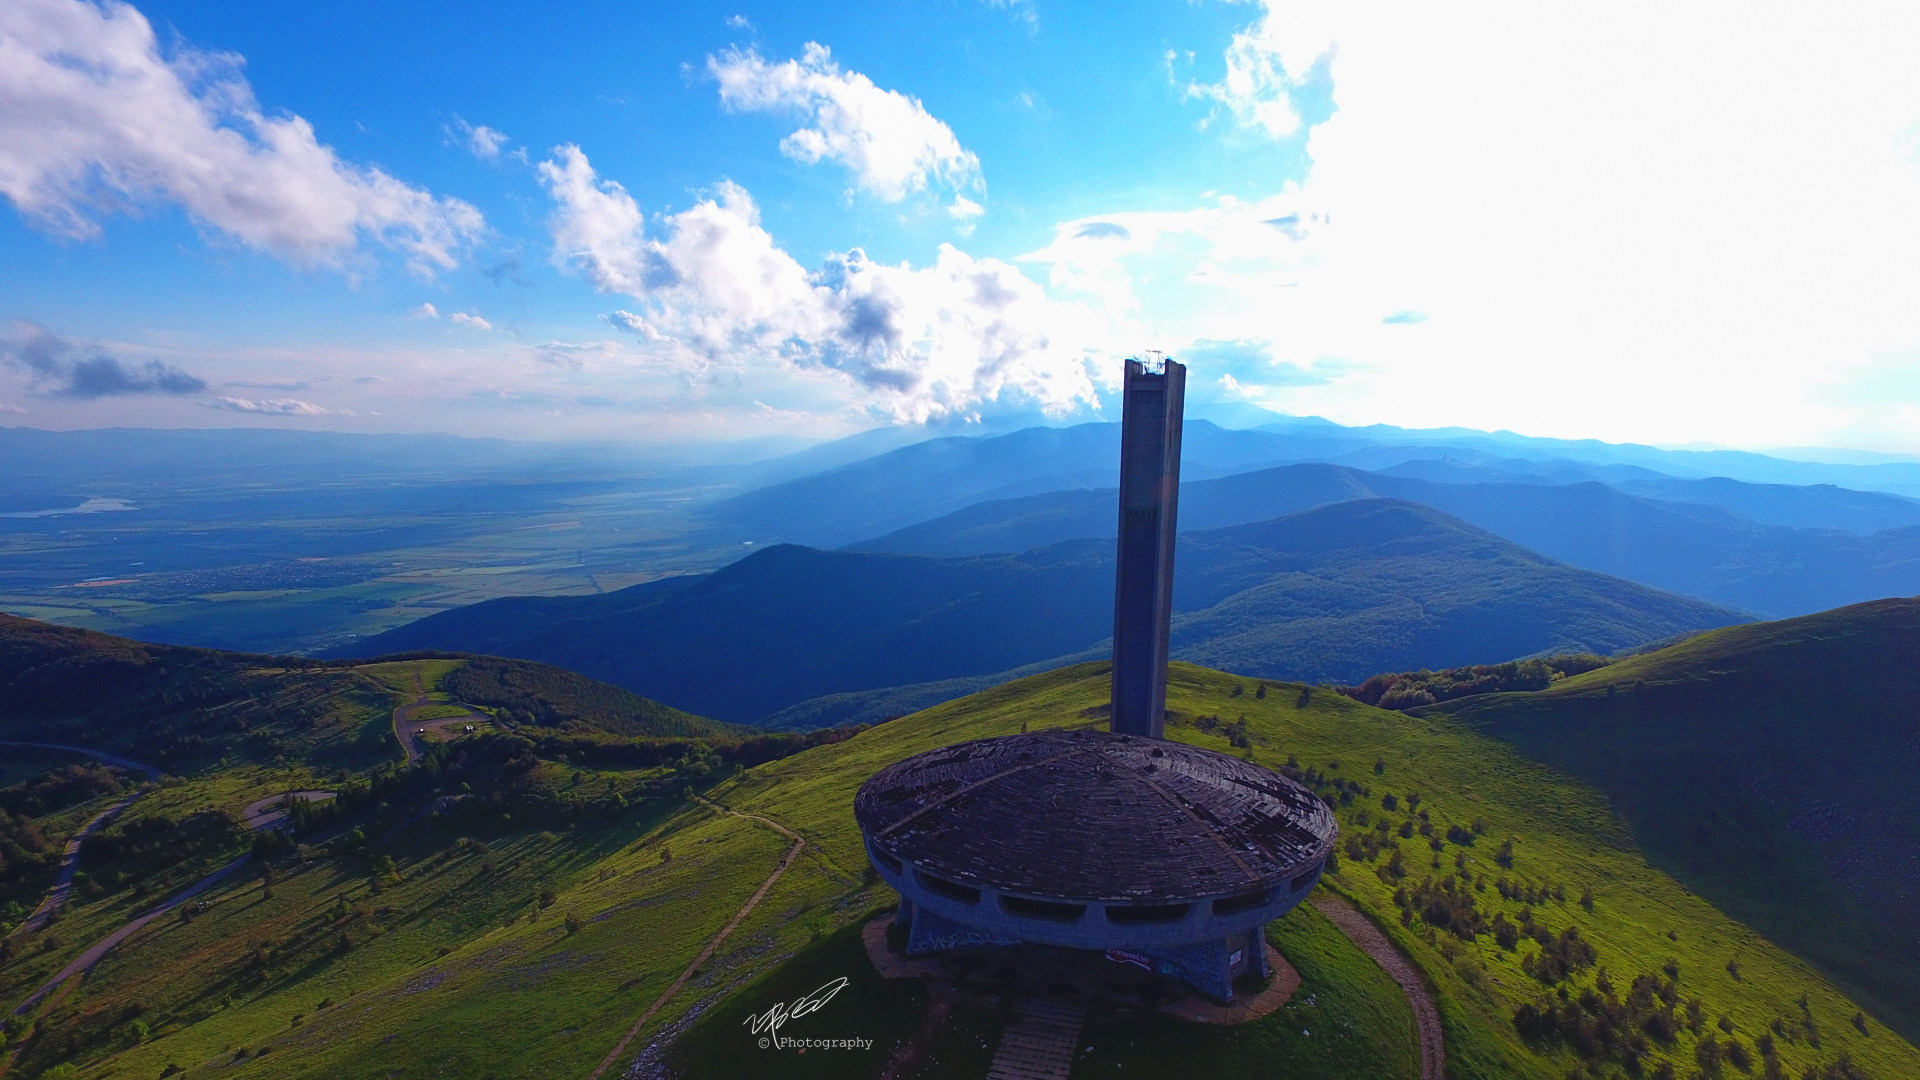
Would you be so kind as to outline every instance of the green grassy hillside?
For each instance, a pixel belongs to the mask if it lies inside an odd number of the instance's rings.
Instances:
[[[1818,964],[1910,1037],[1920,1037],[1920,804],[1913,796],[1920,767],[1920,600],[1884,600],[1790,620],[1728,628],[1556,683],[1544,691],[1468,698],[1419,710],[1504,741],[1598,789],[1653,863],[1734,916]]]
[[[459,700],[495,709],[503,724],[529,729],[530,734],[614,739],[655,737],[738,741],[746,732],[565,671],[529,662],[452,655],[387,664],[327,662],[151,644],[0,614],[0,737],[78,743],[120,753],[174,772],[187,772],[217,761],[299,762],[316,769],[364,769],[399,752],[390,734],[391,711],[424,689],[437,701]]]
[[[737,1021],[821,972],[855,978],[844,1013],[822,1012],[820,1033],[871,1037],[884,1050],[913,1037],[930,1006],[910,988],[875,983],[851,945],[850,930],[891,901],[868,873],[850,809],[854,790],[880,765],[952,741],[1051,726],[1095,725],[1108,688],[1105,665],[1087,664],[1025,679],[735,773],[718,754],[648,766],[545,756],[538,743],[503,734],[436,747],[415,767],[381,766],[352,774],[333,808],[302,816],[296,842],[207,894],[193,915],[153,923],[13,1038],[22,1076],[72,1063],[80,1076],[421,1077],[585,1077],[775,870],[792,843],[750,813],[797,832],[807,844],[758,905],[646,1025],[619,1068],[666,1030],[682,1040],[648,1056],[699,1077],[734,1061],[761,1075],[878,1076],[887,1055],[784,1061],[754,1058]],[[1819,972],[1653,865],[1601,792],[1457,721],[1375,709],[1329,691],[1177,665],[1172,675],[1170,737],[1243,754],[1298,775],[1337,804],[1344,838],[1339,868],[1325,881],[1371,914],[1424,972],[1439,1002],[1452,1078],[1590,1076],[1692,1074],[1920,1076],[1920,1052]],[[1253,1025],[1227,1030],[1093,1018],[1075,1076],[1191,1076],[1196,1065],[1230,1075],[1413,1076],[1410,1026],[1397,990],[1309,908],[1271,929],[1308,982],[1287,1009]],[[122,891],[81,899],[71,914],[0,970],[0,1002],[15,1002],[62,960],[141,905]],[[958,1010],[916,1075],[976,1076],[1003,1019],[990,1009]],[[208,768],[152,796],[169,813],[237,799],[293,773],[297,766]],[[711,804],[679,798],[690,785]]]

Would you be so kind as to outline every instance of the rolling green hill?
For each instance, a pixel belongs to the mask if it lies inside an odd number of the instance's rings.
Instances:
[[[43,741],[80,741],[180,772],[225,755],[264,761],[280,757],[358,769],[391,753],[390,710],[414,697],[411,683],[385,680],[358,665],[151,644],[0,614],[0,734]],[[448,680],[442,692],[470,703],[505,710],[503,721],[570,735],[737,739],[746,732],[568,672],[536,663],[450,655],[437,664]]]
[[[1416,711],[1497,738],[1602,792],[1652,863],[1732,915],[1819,965],[1910,1036],[1920,1035],[1920,807],[1914,796],[1920,757],[1920,600],[1883,600],[1790,620],[1726,628],[1555,683],[1545,691],[1469,697]]]
[[[359,644],[361,654],[414,649],[486,651],[554,664],[722,719],[756,723],[797,704],[827,696],[990,675],[1083,653],[1111,634],[1112,548],[1107,542],[1075,541],[1013,555],[936,558],[774,546],[705,577],[593,597],[497,601],[435,615]],[[1735,612],[1554,562],[1429,508],[1388,500],[1355,500],[1264,522],[1182,535],[1177,556],[1175,656],[1266,677],[1353,683],[1380,671],[1498,661],[1547,651],[1612,651],[1742,619]],[[806,712],[832,721],[855,710],[849,705]]]
[[[54,1004],[41,1006],[8,1032],[22,1076],[72,1063],[83,1080],[155,1075],[276,1077],[587,1076],[655,1002],[663,1002],[616,1065],[641,1055],[694,1076],[725,1075],[733,1062],[759,1076],[877,1076],[937,1005],[914,987],[876,982],[850,933],[890,899],[868,874],[851,811],[852,792],[878,767],[933,746],[1028,728],[1095,725],[1108,688],[1104,664],[1084,664],[1031,677],[734,773],[720,757],[647,765],[555,756],[516,735],[481,736],[433,749],[416,765],[385,764],[323,779],[294,757],[273,766],[211,761],[148,795],[152,813],[234,805],[282,785],[326,781],[342,792],[334,805],[298,816],[295,844],[265,846],[253,867],[208,891],[187,915],[151,923]],[[1463,722],[1376,709],[1323,689],[1176,665],[1170,685],[1170,737],[1236,752],[1299,776],[1339,807],[1342,859],[1323,885],[1360,905],[1419,967],[1438,1000],[1451,1078],[1562,1077],[1691,1074],[1894,1078],[1920,1074],[1920,1053],[1879,1012],[1655,864],[1603,791]],[[1095,1012],[1075,1076],[1188,1077],[1198,1067],[1224,1075],[1411,1077],[1409,1016],[1394,987],[1310,907],[1271,929],[1307,980],[1293,1001],[1268,1019],[1229,1030]],[[786,1033],[872,1037],[881,1050],[867,1056],[755,1058],[738,1020],[818,975],[851,977],[846,1004]],[[153,901],[104,885],[0,967],[0,1003],[12,1005],[79,948]],[[986,995],[955,1001],[930,1052],[902,1075],[975,1077],[1005,1018]],[[420,659],[380,665],[379,680],[399,680],[410,663],[429,686],[454,664]],[[695,958],[759,889],[766,893],[708,958]],[[1726,657],[1703,653],[1702,680]]]

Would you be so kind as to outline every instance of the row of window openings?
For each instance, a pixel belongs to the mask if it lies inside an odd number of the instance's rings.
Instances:
[[[1109,906],[1105,908],[1108,921],[1124,925],[1182,921],[1193,906],[1189,902],[1180,904]],[[1001,906],[1010,914],[1069,922],[1080,920],[1087,906],[1004,895],[1000,897]],[[924,887],[937,894],[969,904],[978,903],[981,890],[925,874],[916,868],[914,877]],[[1262,907],[1271,899],[1271,890],[1259,890],[1212,901],[1212,913],[1217,917]],[[1292,878],[1289,891],[1296,893],[1311,884],[1320,869],[1317,865]],[[881,856],[881,860],[897,873],[902,869],[902,863],[888,856]]]

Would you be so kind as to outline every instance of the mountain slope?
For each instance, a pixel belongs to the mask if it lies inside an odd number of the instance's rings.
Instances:
[[[1910,1033],[1920,1024],[1920,814],[1911,792],[1920,768],[1920,600],[1884,600],[1779,622],[1728,627],[1558,683],[1544,691],[1468,698],[1416,710],[1422,716],[1449,718],[1508,743],[1606,793],[1652,861],[1741,920],[1838,974]]]
[[[950,559],[774,547],[671,591],[475,605],[431,617],[357,645],[368,653],[418,649],[485,650],[559,665],[721,718],[752,723],[789,706],[826,695],[993,674],[1098,646],[1111,632],[1113,565],[1110,543],[1077,540],[1019,554]],[[1432,510],[1403,503],[1356,501],[1254,526],[1188,534],[1181,539],[1175,595],[1177,655],[1232,662],[1253,675],[1353,682],[1380,670],[1502,660],[1538,651],[1610,651],[1740,619],[1733,612],[1554,563]]]
[[[112,749],[172,771],[187,771],[224,756],[266,760],[277,755],[336,759],[339,766],[360,767],[392,756],[391,710],[415,696],[412,683],[397,684],[353,665],[143,643],[94,632],[0,614],[0,735]],[[536,729],[630,737],[738,739],[743,731],[568,672],[521,660],[477,659],[471,672],[458,673],[468,660],[453,655],[437,662],[474,704],[523,709],[525,723]],[[524,707],[537,698],[538,710]]]
[[[1256,676],[1324,682],[1357,682],[1367,674],[1399,669],[1396,659],[1420,657],[1417,667],[1442,667],[1546,652],[1609,653],[1697,628],[1741,621],[1733,612],[1556,562],[1426,507],[1392,500],[1358,500],[1258,523],[1185,535],[1175,595],[1189,598],[1173,632],[1175,654],[1182,659]]]
[[[1740,609],[1778,616],[1806,613],[1872,598],[1920,593],[1920,527],[1891,528],[1869,535],[1762,525],[1717,505],[1664,501],[1627,494],[1594,480],[1563,484],[1520,482],[1456,484],[1320,464],[1298,464],[1182,484],[1179,512],[1182,529],[1199,530],[1246,522],[1345,500],[1371,497],[1403,499],[1438,509],[1543,554],[1581,567]],[[1081,537],[1110,537],[1116,529],[1117,505],[1112,489],[1053,492],[983,503],[852,546],[854,550],[957,555],[1014,549]]]
[[[662,1003],[610,1075],[625,1074],[635,1057],[705,1076],[870,1078],[898,1074],[888,1049],[929,1027],[940,1035],[914,1076],[978,1076],[1004,1029],[1003,1012],[970,990],[940,1005],[918,984],[880,979],[863,956],[856,930],[892,900],[868,875],[850,808],[854,790],[879,767],[939,745],[1035,728],[1099,726],[1109,672],[1089,663],[1032,677],[734,774],[692,769],[658,778],[615,763],[541,757],[509,737],[466,740],[414,764],[326,778],[342,792],[327,813],[301,816],[293,844],[263,844],[253,864],[123,944],[54,1006],[35,1009],[8,1033],[21,1076],[74,1064],[81,1080],[120,1076],[316,1078],[588,1075],[655,1001]],[[1455,1080],[1559,1080],[1575,1068],[1648,1075],[1737,1052],[1760,1074],[1893,1077],[1920,1074],[1920,1052],[1809,966],[1651,866],[1597,791],[1462,723],[1382,711],[1300,683],[1254,686],[1242,677],[1176,664],[1169,682],[1169,736],[1291,771],[1336,804],[1344,844],[1320,889],[1346,894],[1405,952],[1435,996]],[[1074,1075],[1175,1080],[1195,1074],[1386,1078],[1410,1075],[1411,1013],[1391,985],[1309,905],[1271,927],[1268,940],[1294,960],[1305,981],[1285,1009],[1232,1029],[1094,1009]],[[0,968],[0,1004],[11,1005],[82,946],[153,902],[113,888],[77,891],[71,913]],[[157,810],[238,804],[318,777],[296,756],[265,770],[222,764],[141,796]],[[871,1038],[877,1051],[755,1056],[740,1019],[843,976],[845,993],[784,1029],[787,1036]],[[1566,1034],[1521,1030],[1515,1019],[1547,1007],[1586,1026]],[[1632,1021],[1596,1041],[1601,1004]],[[763,898],[715,948],[706,948],[758,892]]]
[[[1112,557],[1081,545],[1023,555],[952,559],[853,554],[778,544],[670,592],[627,598],[628,589],[575,605],[572,598],[543,598],[537,617],[514,601],[492,602],[442,613],[357,644],[365,654],[418,649],[485,650],[561,666],[717,717],[748,723],[793,703],[829,693],[991,673],[1082,648],[1111,632]],[[1090,602],[1104,591],[1106,607]]]

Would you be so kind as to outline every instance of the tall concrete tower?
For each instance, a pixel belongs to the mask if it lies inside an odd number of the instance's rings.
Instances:
[[[1153,356],[1149,361],[1127,360],[1124,383],[1112,688],[1112,732],[1157,738],[1163,737],[1185,375],[1185,366]]]

